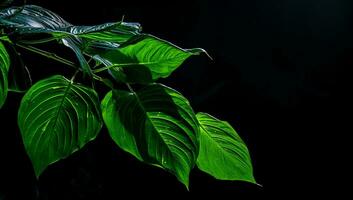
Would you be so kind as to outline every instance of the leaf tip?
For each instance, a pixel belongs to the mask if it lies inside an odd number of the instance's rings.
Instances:
[[[189,190],[190,192],[189,183],[189,174],[185,175],[175,174],[178,180],[184,185],[188,192]]]
[[[208,53],[205,49],[204,51],[205,55],[212,61],[214,61],[213,57],[209,54]]]
[[[187,190],[189,192],[190,192],[189,181],[188,179],[183,181],[181,180],[180,180],[183,184]]]
[[[209,59],[213,61],[214,60],[206,50],[201,48],[196,48],[192,49],[187,50],[193,55],[201,55],[199,54],[204,53]]]

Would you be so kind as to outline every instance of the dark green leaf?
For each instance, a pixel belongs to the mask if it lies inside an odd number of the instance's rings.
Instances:
[[[33,5],[27,5],[23,7],[13,7],[0,11],[0,26],[9,29],[11,34],[25,35],[42,34],[50,34],[56,38],[61,38],[69,36],[75,36],[92,40],[116,42],[117,43],[123,43],[133,36],[139,34],[141,27],[138,23],[132,23],[120,22],[108,23],[92,26],[74,26],[55,13],[51,11],[41,7]]]
[[[84,86],[76,84],[62,76],[57,75],[47,79],[39,81],[30,88],[23,98],[19,109],[18,120],[19,127],[21,132],[25,148],[31,160],[37,177],[51,164],[70,155],[74,152],[81,148],[88,142],[94,139],[100,131],[102,124],[98,97],[95,91]]]
[[[198,149],[196,138],[198,131],[197,121],[194,113],[187,100],[181,94],[174,90],[165,86],[157,84],[152,84],[135,93],[117,90],[108,93],[102,102],[102,108],[103,118],[111,136],[118,146],[130,153],[140,160],[150,164],[159,166],[174,174],[178,179],[188,187],[190,170],[193,168],[197,155]]]
[[[55,39],[60,39],[64,45],[72,49],[75,53],[84,72],[91,77],[92,73],[86,60],[83,55],[83,49],[99,50],[100,48],[115,47],[119,46],[119,44],[125,42],[135,35],[139,34],[141,27],[138,23],[127,23],[123,22],[107,23],[94,26],[74,26],[53,12],[38,6],[32,5],[27,5],[23,7],[13,7],[0,11],[0,26],[4,27],[8,29],[7,33],[17,37],[18,42],[22,43],[33,44],[45,42]],[[40,39],[37,38],[39,35]]]
[[[218,179],[225,180],[241,180],[256,183],[253,176],[250,156],[246,145],[229,123],[217,119],[205,113],[199,113],[196,115],[200,125],[200,134],[198,138],[200,143],[200,149],[197,161],[197,165],[201,170],[206,172]]]
[[[193,55],[198,55],[203,52],[206,52],[202,49],[183,49],[174,45],[171,43],[150,35],[142,35],[132,39],[115,50],[106,51],[99,54],[100,56],[110,61],[114,66],[105,66],[114,72],[114,70],[123,70],[127,78],[127,82],[135,82],[140,83],[151,82],[159,78],[166,78],[188,58]]]
[[[6,28],[11,29],[12,33],[22,34],[43,33],[48,33],[57,32],[59,33],[71,25],[71,24],[66,21],[62,18],[56,14],[48,10],[38,6],[32,5],[28,5],[21,7],[12,7],[7,9],[1,10],[0,15],[0,25]]]
[[[8,73],[10,65],[10,60],[9,55],[1,41],[0,43],[0,108],[2,107],[5,102],[7,97],[8,87]]]
[[[114,23],[107,23],[99,25],[91,26],[76,26],[70,27],[67,31],[78,36],[81,38],[91,39],[88,41],[104,41],[111,42],[119,44],[123,43],[129,40],[132,36],[140,34],[141,28],[140,24],[136,23],[116,22]]]
[[[92,79],[92,71],[87,61],[78,45],[79,45],[80,41],[76,39],[71,37],[67,37],[67,38],[62,39],[63,44],[73,50],[76,55],[77,59],[78,59],[81,67],[86,74],[88,74]]]
[[[9,73],[9,91],[13,92],[17,92],[21,93],[25,92],[31,87],[32,83],[32,82],[29,70],[28,69],[24,64],[21,59],[20,57],[17,64],[11,65],[11,67]],[[13,60],[12,60],[13,62],[15,61]]]
[[[108,71],[114,79],[118,82],[127,82],[127,78],[126,74],[122,71],[123,70],[119,68],[115,68],[113,69],[108,69]],[[113,64],[108,60],[98,55],[93,56],[93,58],[99,63],[104,65],[105,66],[112,66]]]
[[[30,73],[23,61],[21,57],[12,44],[6,43],[4,43],[5,46],[10,56],[11,63],[8,78],[8,83],[9,91],[14,92],[19,92],[21,93],[26,91],[31,87],[32,83]]]

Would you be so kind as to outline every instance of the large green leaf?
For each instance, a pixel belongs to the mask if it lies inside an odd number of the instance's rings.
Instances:
[[[61,159],[65,158],[82,147],[88,142],[96,137],[100,130],[102,125],[98,96],[95,91],[84,86],[76,84],[62,76],[57,75],[47,79],[41,80],[32,86],[23,98],[19,109],[18,120],[19,127],[21,132],[25,148],[31,160],[37,177],[45,170],[47,166]]]
[[[106,51],[101,53],[100,56],[108,60],[112,63],[112,66],[105,66],[113,72],[117,70],[123,70],[127,78],[126,82],[135,82],[140,83],[151,82],[159,78],[166,78],[184,62],[188,58],[193,55],[198,55],[205,51],[202,49],[197,48],[193,49],[183,49],[171,43],[151,35],[143,34],[132,39],[115,50]]]
[[[8,73],[10,65],[10,60],[9,55],[1,41],[0,43],[0,108],[2,107],[5,102],[7,97],[8,87]]]
[[[253,176],[250,156],[246,145],[229,123],[216,119],[216,118],[205,113],[199,113],[196,115],[200,125],[200,134],[198,138],[200,143],[200,148],[199,155],[197,159],[197,166],[202,170],[208,173],[218,179],[225,180],[240,180],[255,183],[255,180]]]
[[[198,131],[197,121],[194,113],[187,100],[181,94],[174,90],[165,86],[157,84],[152,84],[135,93],[125,91],[115,90],[108,93],[102,102],[102,108],[103,118],[111,136],[120,148],[130,153],[140,160],[150,164],[159,166],[174,174],[178,179],[188,187],[190,170],[193,168],[197,155],[198,149],[196,138]]]

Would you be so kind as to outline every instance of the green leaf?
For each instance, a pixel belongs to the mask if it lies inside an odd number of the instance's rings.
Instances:
[[[152,84],[144,88],[137,93],[118,90],[115,90],[108,93],[102,102],[102,111],[104,121],[112,138],[119,147],[135,156],[136,158],[149,164],[159,166],[172,173],[184,184],[188,187],[190,171],[193,167],[197,156],[198,148],[196,137],[198,130],[197,121],[194,113],[188,101],[181,94],[174,90],[165,86],[158,84]]]
[[[88,142],[94,139],[100,131],[102,124],[98,97],[95,91],[84,86],[76,84],[62,76],[56,75],[38,82],[32,86],[23,98],[19,109],[18,122],[25,148],[31,160],[37,177],[51,164],[59,160],[67,157],[82,147]]]
[[[218,179],[225,180],[238,180],[256,183],[253,176],[250,156],[246,145],[229,123],[216,119],[216,118],[205,113],[199,113],[196,115],[200,125],[200,133],[198,138],[200,143],[200,148],[199,155],[197,159],[197,164],[198,168]]]
[[[2,42],[0,42],[0,108],[2,107],[6,100],[8,91],[8,73],[10,65],[10,60],[9,55],[6,50]]]
[[[106,51],[98,55],[110,61],[112,65],[102,69],[109,69],[113,71],[122,69],[126,75],[127,79],[126,82],[137,83],[142,83],[151,82],[159,78],[166,78],[184,62],[188,58],[193,55],[198,55],[201,53],[206,52],[202,49],[197,48],[193,49],[183,49],[171,43],[151,35],[140,35],[130,40],[117,49],[116,50]]]

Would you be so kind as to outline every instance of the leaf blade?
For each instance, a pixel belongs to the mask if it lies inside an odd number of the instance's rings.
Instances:
[[[200,145],[200,150],[197,162],[199,169],[213,176],[218,179],[225,180],[239,180],[256,183],[252,171],[252,167],[249,152],[245,144],[233,128],[227,122],[219,120],[211,115],[204,113],[197,113],[196,116],[200,124],[200,133],[199,137]]]
[[[41,80],[32,86],[22,99],[18,115],[18,123],[26,151],[30,158],[37,177],[51,164],[65,158],[84,146],[88,142],[96,137],[102,126],[102,121],[100,117],[100,110],[98,106],[98,98],[96,93],[92,90],[80,85],[75,84],[62,76],[57,75],[47,79]]]
[[[102,41],[111,42],[119,44],[121,44],[127,41],[132,37],[136,35],[139,35],[141,30],[142,29],[140,24],[136,23],[116,22],[109,22],[111,23],[106,23],[98,25],[90,26],[75,26],[69,27],[68,33],[69,32],[77,36],[83,38],[95,41]]]
[[[149,164],[160,166],[173,174],[187,187],[189,182],[189,174],[194,165],[197,156],[198,148],[196,137],[198,129],[195,116],[187,100],[179,93],[162,85],[157,84],[153,84],[148,86],[136,93],[121,91],[109,92],[102,102],[102,111],[104,121],[112,138],[119,147],[135,156],[136,158]]]
[[[186,59],[193,55],[198,55],[201,53],[205,53],[205,50],[199,48],[189,49],[183,49],[169,42],[148,34],[142,34],[137,36],[122,44],[119,48],[99,54],[102,57],[110,61],[115,67],[110,67],[111,70],[119,69],[124,71],[128,78],[127,82],[134,83],[141,83],[152,82],[160,78],[165,78],[171,75],[171,73],[181,66]],[[140,79],[144,77],[142,82]]]

